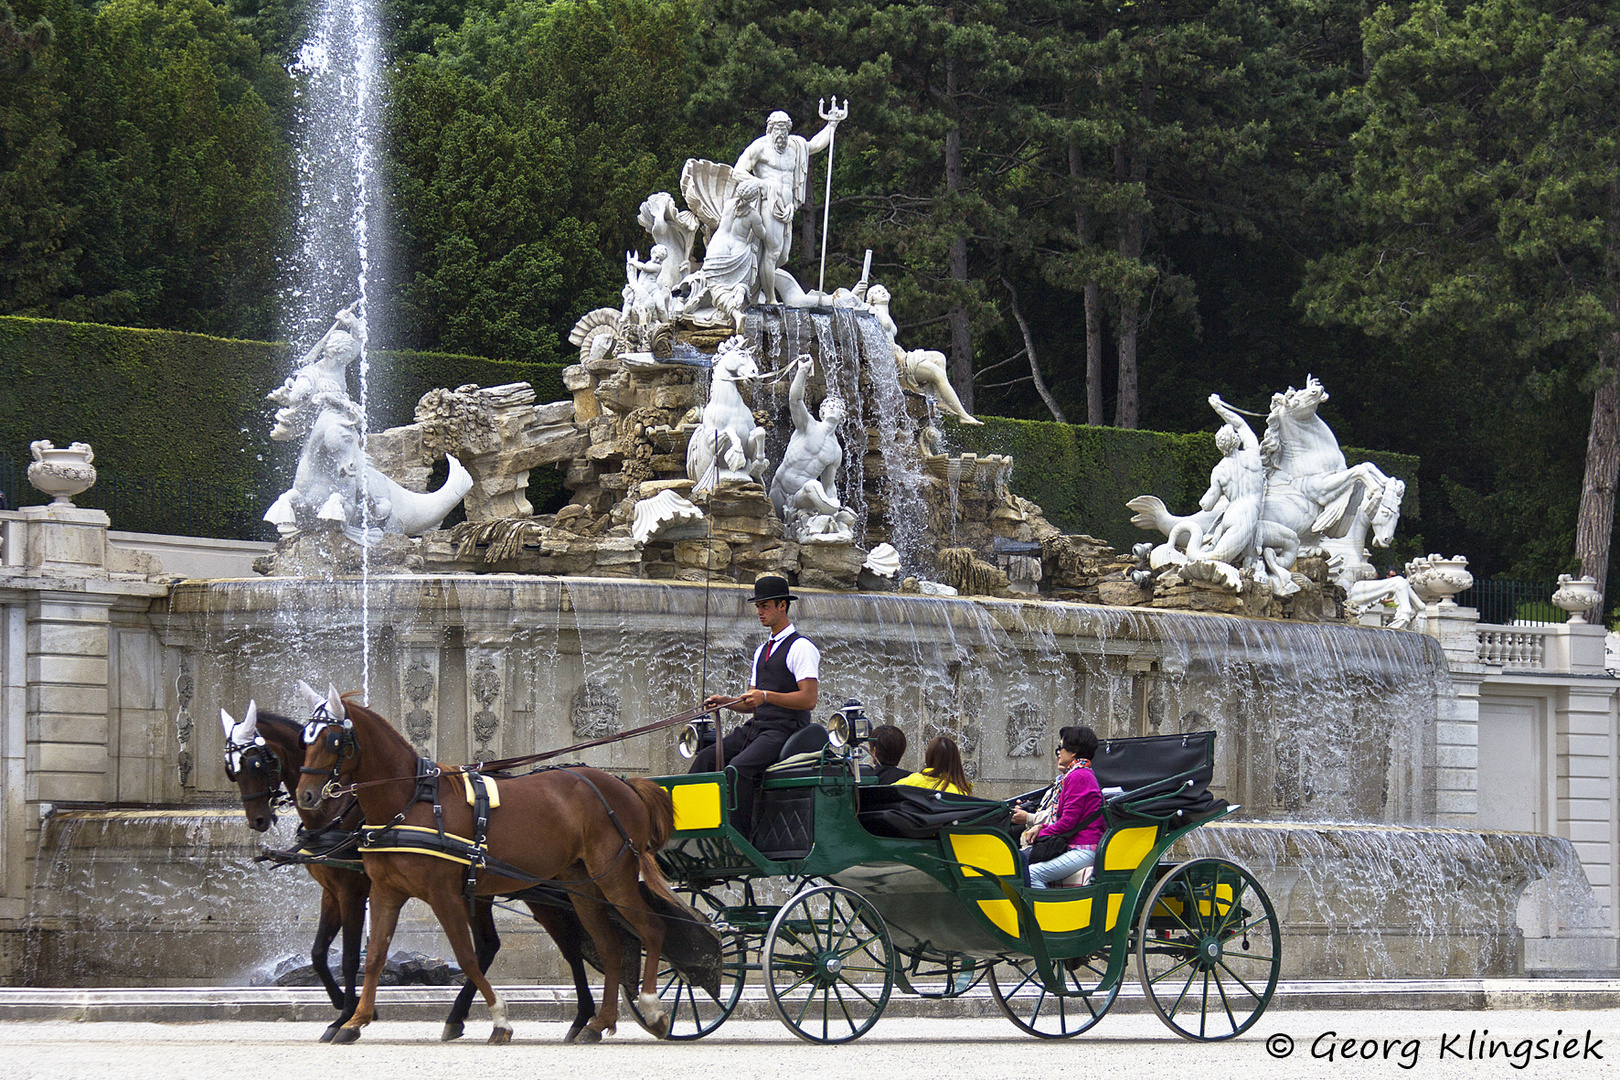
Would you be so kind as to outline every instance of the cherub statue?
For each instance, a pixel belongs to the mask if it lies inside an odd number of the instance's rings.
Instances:
[[[669,257],[668,249],[663,244],[654,244],[646,261],[640,260],[637,252],[626,252],[626,284],[622,292],[624,304],[621,314],[621,321],[639,323],[668,322],[672,314],[673,300],[671,288],[663,283]]]

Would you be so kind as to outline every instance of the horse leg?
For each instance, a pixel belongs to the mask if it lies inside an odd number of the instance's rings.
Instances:
[[[323,889],[320,902],[320,911],[316,936],[310,953],[313,970],[328,994],[333,1007],[341,1012],[345,1005],[345,998],[330,970],[328,957],[330,946],[342,924],[341,911],[338,896],[322,882]],[[331,1035],[323,1036],[322,1041],[328,1041]]]
[[[493,916],[493,908],[491,900],[480,898],[475,903],[470,924],[480,970],[487,972],[500,948],[500,940]],[[464,1032],[464,1023],[469,1014],[473,997],[478,988],[470,979],[466,979],[452,1007],[441,1036],[441,1041],[451,1041],[461,1037]]]
[[[356,987],[370,881],[364,874],[334,869],[330,873],[341,876],[337,883],[338,901],[342,916],[343,950],[341,966],[345,995],[340,1017],[328,1029],[321,1041],[330,1041],[347,1021],[352,1018],[358,1005]]]
[[[570,969],[576,993],[576,1016],[563,1040],[564,1044],[575,1043],[588,1023],[595,1015],[595,1003],[584,964],[581,943],[585,928],[572,910],[536,903],[528,903],[535,918],[549,933]]]
[[[577,1041],[585,1043],[599,1042],[604,1034],[616,1034],[617,1006],[623,959],[623,952],[618,930],[607,913],[606,902],[576,893],[573,898],[574,909],[579,921],[592,938],[603,966],[604,986],[601,1008],[577,1034]]]
[[[400,910],[408,897],[403,893],[373,882],[370,895],[372,924],[369,941],[364,985],[355,1012],[338,1031],[332,1040],[335,1045],[356,1042],[360,1037],[360,1030],[375,1019],[376,992],[386,962],[388,949],[396,929]]]
[[[649,910],[638,886],[638,878],[633,868],[628,879],[602,883],[604,892],[642,941],[644,957],[641,990],[636,1005],[649,1029],[660,1039],[668,1037],[669,1019],[657,994],[657,974],[666,927],[661,915]]]
[[[483,995],[490,1009],[494,1028],[488,1041],[493,1044],[510,1043],[513,1031],[508,1019],[506,1001],[493,989],[480,965],[479,955],[474,943],[466,902],[460,891],[458,876],[441,880],[430,896],[422,896],[430,905],[452,947],[458,963]]]

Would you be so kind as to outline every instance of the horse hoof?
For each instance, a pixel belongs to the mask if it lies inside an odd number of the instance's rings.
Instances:
[[[333,1045],[338,1045],[354,1043],[360,1039],[361,1033],[359,1028],[340,1027],[334,1034],[331,1041]]]
[[[341,1028],[341,1024],[333,1024],[324,1030],[319,1039],[320,1043],[328,1043],[332,1042],[337,1032]]]
[[[601,1043],[602,1039],[602,1033],[589,1027],[579,1029],[573,1041],[583,1044]]]
[[[457,1022],[447,1022],[445,1025],[441,1034],[441,1040],[446,1042],[453,1041],[462,1037],[464,1033],[464,1024]]]
[[[503,1045],[511,1042],[513,1034],[513,1030],[508,1027],[504,1028],[495,1028],[490,1035],[488,1042],[493,1045]]]
[[[579,1036],[584,1029],[582,1024],[575,1024],[569,1030],[562,1040],[564,1044],[572,1044],[579,1040]]]

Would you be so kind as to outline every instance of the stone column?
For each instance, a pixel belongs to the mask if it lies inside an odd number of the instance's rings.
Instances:
[[[1477,827],[1478,801],[1479,693],[1485,672],[1479,661],[1477,609],[1428,604],[1424,624],[1426,632],[1440,641],[1451,675],[1456,697],[1438,702],[1436,734],[1435,824],[1449,827],[1472,828]]]
[[[1554,802],[1555,814],[1554,833],[1571,840],[1610,927],[1614,929],[1614,888],[1617,870],[1615,799],[1616,791],[1615,687],[1611,680],[1602,680],[1589,688],[1576,685],[1560,686],[1554,697],[1556,762]]]

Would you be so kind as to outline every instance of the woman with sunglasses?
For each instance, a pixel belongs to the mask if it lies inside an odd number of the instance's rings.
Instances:
[[[1055,858],[1029,865],[1031,888],[1046,889],[1051,882],[1063,880],[1095,861],[1097,845],[1105,829],[1101,814],[1101,792],[1090,766],[1098,744],[1097,736],[1090,727],[1071,726],[1060,729],[1056,754],[1059,767],[1064,769],[1054,820],[1038,829],[1034,840],[1049,836],[1070,836],[1067,849]]]

